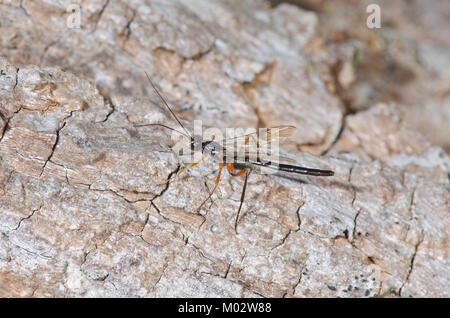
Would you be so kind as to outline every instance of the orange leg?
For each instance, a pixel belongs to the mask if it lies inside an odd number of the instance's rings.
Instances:
[[[219,170],[215,183],[215,185],[212,191],[209,195],[202,203],[198,208],[197,210],[199,211],[202,207],[211,197],[215,191],[218,186],[220,179],[223,166],[223,164],[221,161],[219,164]]]
[[[239,176],[243,175],[246,171],[247,170],[243,169],[235,173],[234,170],[233,164],[231,163],[227,163],[226,165],[228,173],[233,176]]]
[[[186,170],[198,164],[202,161],[203,161],[205,157],[202,157],[199,161],[192,163],[185,167],[177,173],[177,177],[178,176]],[[217,135],[213,135],[212,140],[213,141],[215,140],[216,136]]]
[[[204,158],[203,156],[198,162],[196,162],[192,163],[185,167],[177,173],[177,177],[178,176],[183,172],[188,169],[200,163]]]
[[[244,146],[245,147],[248,143],[250,138],[250,136],[246,136],[244,142],[240,147],[240,152]]]

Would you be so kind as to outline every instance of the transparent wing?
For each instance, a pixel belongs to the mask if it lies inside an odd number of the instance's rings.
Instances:
[[[272,127],[260,129],[254,132],[230,138],[224,139],[220,141],[224,147],[235,147],[247,149],[252,149],[254,153],[256,148],[268,146],[266,145],[271,144],[280,144],[281,140],[290,136],[291,136],[295,128],[294,126],[286,125]]]
[[[278,154],[274,153],[266,153],[262,150],[258,152],[238,152],[237,155],[235,162],[240,163],[250,162],[255,161],[259,161],[277,163],[285,162],[288,163],[296,163],[296,160],[293,159],[288,157],[282,156]]]
[[[291,125],[284,125],[280,126],[277,126],[269,128],[265,128],[266,135],[266,139],[269,140],[279,137],[288,137],[292,135],[296,127]]]

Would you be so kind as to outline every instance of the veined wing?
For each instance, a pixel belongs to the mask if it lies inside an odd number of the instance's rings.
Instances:
[[[276,126],[268,128],[259,129],[251,133],[229,138],[220,141],[224,147],[236,147],[241,150],[250,149],[251,152],[255,152],[258,148],[262,148],[267,147],[271,144],[279,144],[281,139],[289,137],[295,129],[295,127],[290,125],[283,125],[281,126]]]
[[[259,161],[260,162],[270,162],[276,164],[283,162],[296,163],[296,160],[288,157],[283,156],[273,153],[267,153],[263,150],[255,152],[249,152],[239,151],[232,154],[226,154],[227,158],[233,157],[232,158],[235,163],[250,163]]]

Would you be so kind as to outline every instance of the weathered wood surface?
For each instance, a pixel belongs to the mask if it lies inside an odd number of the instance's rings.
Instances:
[[[347,116],[335,86],[351,82],[352,72],[335,77],[325,69],[347,53],[334,51],[317,32],[320,25],[316,14],[286,4],[271,8],[262,2],[220,1],[84,1],[80,29],[67,29],[66,6],[56,7],[43,1],[6,1],[0,4],[0,115],[0,296],[112,296],[275,297],[450,296],[449,243],[449,156],[405,124],[405,111],[391,103],[373,103],[369,108]],[[337,174],[330,178],[303,177],[300,181],[274,176],[251,174],[237,234],[233,228],[243,180],[225,174],[217,192],[199,214],[196,210],[211,188],[217,167],[207,161],[170,180],[180,164],[170,150],[172,140],[166,130],[132,127],[138,123],[159,122],[171,123],[171,119],[161,111],[142,70],[146,70],[188,125],[195,119],[202,119],[205,126],[225,127],[262,127],[293,123],[298,129],[288,148],[300,161],[332,167]],[[299,151],[308,151],[323,158],[302,155]]]

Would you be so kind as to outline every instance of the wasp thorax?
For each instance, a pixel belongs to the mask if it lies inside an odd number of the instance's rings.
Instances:
[[[202,143],[202,137],[197,135],[196,135],[192,137],[191,138],[190,145],[191,151],[201,151],[203,150]]]
[[[202,142],[203,152],[204,154],[212,156],[218,156],[222,157],[224,148],[219,144],[215,142],[212,141]]]

